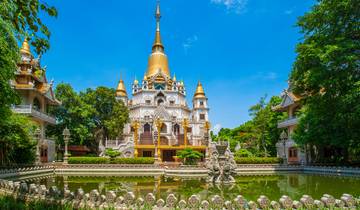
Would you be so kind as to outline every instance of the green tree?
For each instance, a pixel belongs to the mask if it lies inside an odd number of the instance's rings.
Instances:
[[[280,129],[277,128],[277,123],[282,120],[286,117],[285,113],[276,112],[271,109],[281,102],[281,98],[277,96],[273,96],[267,103],[264,96],[259,100],[259,103],[251,107],[249,111],[252,119],[246,122],[235,128],[231,129],[227,128],[223,128],[219,131],[218,135],[213,135],[211,139],[218,139],[225,140],[229,142],[230,148],[233,152],[237,144],[239,144],[243,150],[244,149],[255,156],[263,156],[267,155],[276,156],[276,149],[275,144],[279,141]]]
[[[298,44],[296,49],[297,55],[290,77],[291,82],[294,93],[298,94],[302,96],[303,109],[303,114],[298,127],[295,133],[294,138],[299,145],[310,145],[309,148],[316,146],[321,156],[312,158],[321,158],[324,148],[332,150],[333,156],[327,158],[337,161],[342,161],[340,158],[347,160],[350,152],[354,155],[359,154],[360,146],[360,75],[359,71],[360,67],[360,11],[359,13],[360,3],[358,0],[321,0],[307,13],[299,19],[297,24],[301,29],[304,36],[302,42]]]
[[[91,105],[84,102],[80,97],[73,89],[70,84],[61,83],[56,87],[55,91],[55,95],[58,100],[62,101],[62,104],[52,108],[51,113],[57,118],[57,125],[49,125],[47,131],[48,136],[53,136],[57,138],[57,143],[63,144],[63,140],[62,131],[66,127],[70,130],[71,134],[71,144],[80,145],[91,145],[91,142],[94,138],[92,131],[96,126],[93,121],[96,111]]]
[[[18,114],[12,114],[2,123],[0,131],[0,146],[0,161],[1,165],[12,164],[25,164],[32,163],[35,158],[35,151],[36,139],[34,139],[32,134],[34,133],[36,126],[30,121],[28,117]]]
[[[115,98],[115,90],[111,88],[103,87],[98,87],[94,90],[88,88],[84,93],[80,93],[80,96],[84,102],[91,105],[96,111],[96,113],[93,120],[96,126],[97,131],[103,131],[103,136],[112,139],[119,137],[122,133],[125,123],[128,122],[128,109],[124,105],[122,101],[117,101]]]
[[[19,98],[9,82],[15,78],[16,65],[20,58],[19,53],[18,41],[22,41],[23,37],[27,37],[35,48],[36,53],[40,54],[45,52],[50,46],[49,44],[50,32],[40,17],[44,15],[53,16],[58,16],[55,8],[47,5],[44,1],[32,0],[4,0],[0,2],[0,92],[0,141],[1,143],[0,150],[7,153],[2,153],[1,161],[4,163],[21,162],[27,163],[32,160],[31,145],[31,133],[28,132],[29,123],[26,119],[12,113],[10,106],[19,102]],[[15,157],[14,154],[24,154],[20,157]],[[14,149],[9,149],[11,145]],[[17,134],[12,131],[16,130]],[[24,125],[20,126],[22,122]]]
[[[194,150],[190,148],[185,148],[185,149],[177,151],[177,156],[181,159],[183,159],[185,165],[192,165],[196,164],[197,161],[203,157],[203,154],[201,152]]]
[[[54,108],[51,112],[57,118],[58,124],[54,126],[49,126],[48,131],[48,135],[58,137],[58,143],[63,144],[62,130],[67,126],[71,133],[71,144],[78,145],[88,145],[93,151],[97,151],[98,143],[99,138],[103,138],[114,139],[121,136],[124,126],[128,121],[128,110],[122,101],[117,101],[115,98],[115,91],[116,90],[104,87],[99,87],[94,90],[92,89],[88,89],[84,92],[76,93],[69,84],[59,84],[55,90],[55,94],[58,99],[62,101],[62,105]]]

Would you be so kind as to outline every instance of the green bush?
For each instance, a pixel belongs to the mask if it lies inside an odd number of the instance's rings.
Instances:
[[[115,164],[153,164],[155,162],[154,158],[150,157],[139,157],[137,158],[115,158],[110,161],[110,163]]]
[[[117,157],[121,155],[121,152],[114,150],[111,148],[107,148],[105,151],[105,155],[110,157],[112,159]]]
[[[44,210],[42,209],[51,210],[67,210],[74,209],[69,205],[67,204],[61,205],[53,203],[49,203],[41,200],[37,201],[33,201],[25,202],[23,200],[17,199],[11,196],[0,196],[0,209],[5,210],[19,210],[17,209],[26,210]]]
[[[282,163],[282,158],[272,157],[235,157],[235,160],[237,164],[275,164]]]
[[[254,154],[248,150],[246,149],[239,149],[239,150],[235,152],[235,157],[254,157]]]
[[[154,162],[154,158],[141,157],[135,158],[116,158],[112,159],[105,157],[70,157],[68,161],[69,164],[153,164]]]
[[[71,157],[68,159],[68,163],[71,164],[106,164],[110,162],[110,159],[105,157]]]
[[[199,159],[200,159],[204,156],[203,155],[201,152],[194,150],[190,148],[185,148],[185,149],[177,151],[177,157],[178,157],[183,160],[184,164],[187,165],[195,165]]]

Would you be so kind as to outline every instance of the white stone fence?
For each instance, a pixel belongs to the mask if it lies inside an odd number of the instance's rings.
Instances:
[[[5,169],[0,169],[0,178],[14,177],[19,176],[33,175],[40,174],[49,173],[53,173],[55,169],[54,168],[54,167],[50,165],[46,165],[42,166],[38,165],[40,166],[34,166],[24,167]]]
[[[224,198],[218,195],[215,195],[203,200],[197,195],[192,195],[186,199],[181,199],[175,194],[169,194],[164,198],[157,198],[150,192],[145,197],[138,196],[137,198],[133,192],[127,192],[122,195],[118,195],[113,191],[108,191],[104,194],[100,194],[96,189],[86,193],[80,188],[74,192],[69,191],[68,189],[60,190],[55,186],[48,188],[44,185],[33,184],[28,184],[24,182],[15,182],[0,179],[0,195],[13,196],[26,202],[33,201],[41,201],[70,207],[76,209],[114,209],[118,210],[137,209],[170,210],[180,209],[183,210],[197,209],[206,210],[210,209],[227,210],[237,210],[246,209],[250,210],[265,209],[277,209],[275,210],[286,209],[357,209],[360,205],[360,200],[349,194],[344,194],[338,199],[328,194],[324,194],[320,199],[314,200],[310,195],[304,195],[298,200],[294,200],[288,196],[284,195],[277,201],[271,201],[266,196],[262,195],[255,201],[248,200],[241,195],[229,200],[224,200]]]

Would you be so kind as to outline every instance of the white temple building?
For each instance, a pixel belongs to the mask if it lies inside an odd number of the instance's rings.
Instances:
[[[186,88],[183,82],[176,79],[175,74],[171,77],[168,61],[160,35],[160,6],[157,5],[155,16],[156,20],[156,27],[155,40],[148,61],[148,66],[142,81],[134,80],[132,86],[131,98],[128,96],[123,79],[119,81],[116,91],[116,96],[117,100],[122,100],[129,110],[130,123],[126,124],[123,133],[122,139],[117,141],[106,141],[105,145],[101,145],[103,149],[108,148],[116,149],[122,152],[123,156],[130,157],[134,156],[139,157],[154,157],[160,161],[174,161],[175,151],[190,147],[205,154],[209,144],[209,128],[210,130],[208,100],[205,94],[202,84],[198,82],[197,87],[192,99],[192,108],[189,107],[186,100]]]

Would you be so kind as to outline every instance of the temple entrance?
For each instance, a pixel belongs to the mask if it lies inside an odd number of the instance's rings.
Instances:
[[[175,161],[173,157],[174,156],[176,156],[176,150],[163,150],[162,153],[162,161],[165,162],[173,162]]]

